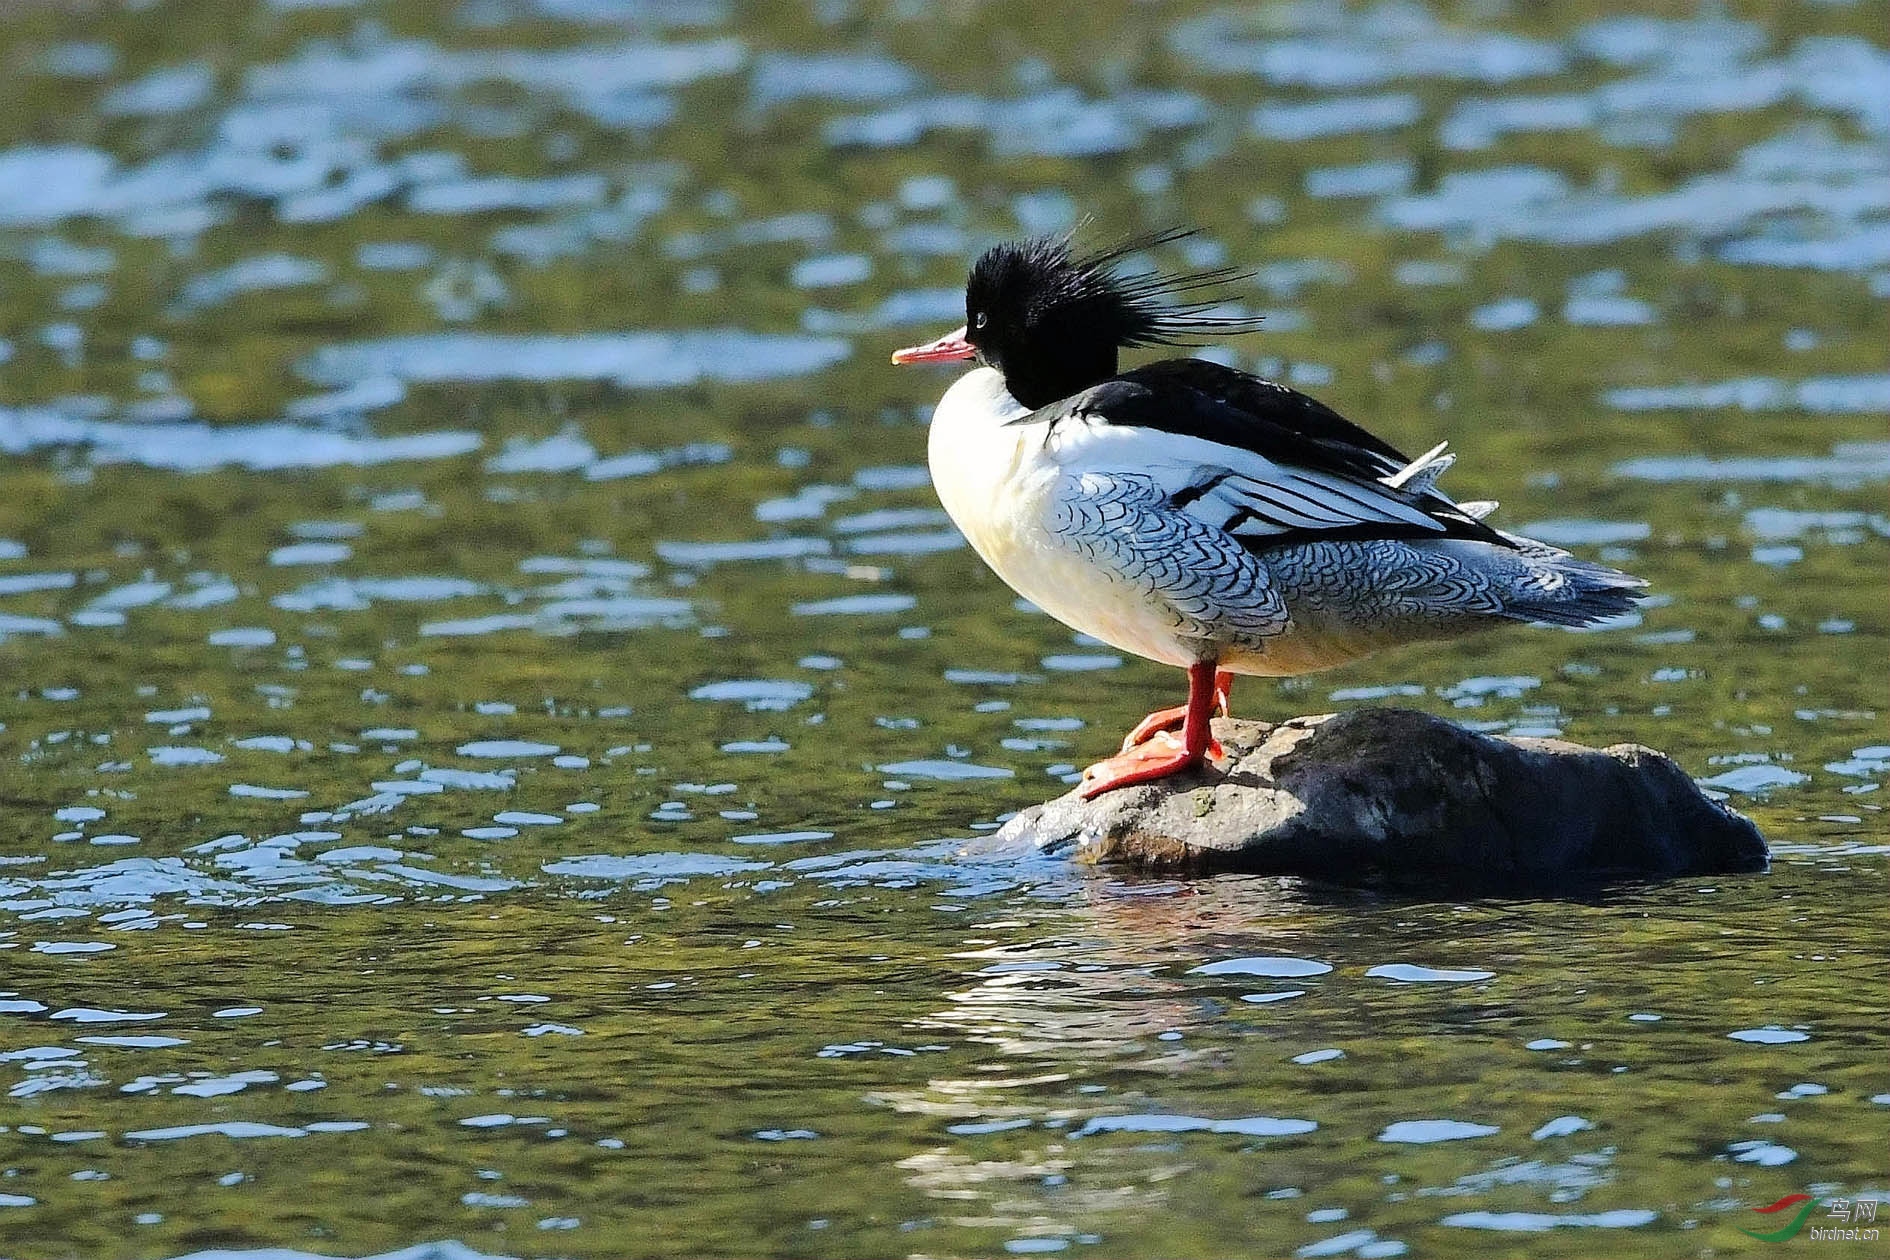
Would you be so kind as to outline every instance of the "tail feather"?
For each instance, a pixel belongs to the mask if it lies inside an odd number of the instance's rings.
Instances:
[[[1633,612],[1642,597],[1647,581],[1600,563],[1578,559],[1560,548],[1512,534],[1504,534],[1520,551],[1528,570],[1506,593],[1504,615],[1513,619],[1576,628],[1595,625]]]
[[[1579,559],[1559,547],[1505,531],[1494,531],[1516,551],[1503,553],[1504,560],[1488,554],[1502,549],[1490,547],[1482,553],[1481,569],[1494,562],[1498,570],[1508,570],[1498,581],[1503,618],[1575,628],[1593,626],[1634,612],[1647,582],[1600,563]],[[1439,479],[1457,459],[1440,443],[1382,481],[1388,486],[1422,496],[1442,496],[1436,488]],[[1479,500],[1453,504],[1464,516],[1481,522],[1497,510],[1496,501]]]

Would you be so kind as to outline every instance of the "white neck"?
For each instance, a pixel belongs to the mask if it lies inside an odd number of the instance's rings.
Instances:
[[[1021,511],[1028,515],[1035,511],[1017,500],[1031,479],[1044,439],[1044,425],[1012,425],[1007,423],[1030,413],[1007,391],[1001,373],[982,366],[964,375],[949,388],[935,410],[928,437],[928,460],[934,486],[945,509],[977,551],[996,566],[992,551],[1014,528],[1010,520]]]
[[[1010,394],[1000,373],[991,367],[977,367],[961,377],[949,388],[936,407],[931,430],[935,436],[942,429],[954,432],[969,429],[980,430],[998,426],[1027,413],[1027,409]]]

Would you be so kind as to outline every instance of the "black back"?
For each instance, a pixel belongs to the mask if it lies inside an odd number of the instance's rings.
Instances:
[[[1138,388],[1135,423],[1255,451],[1277,461],[1377,478],[1402,469],[1411,461],[1406,454],[1316,399],[1275,382],[1213,362],[1192,358],[1166,360],[1135,369],[1115,379]]]

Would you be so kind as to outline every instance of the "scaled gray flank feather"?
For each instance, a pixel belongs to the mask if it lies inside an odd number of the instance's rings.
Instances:
[[[1185,637],[1264,651],[1267,640],[1287,632],[1393,634],[1422,638],[1453,635],[1496,619],[1581,626],[1631,610],[1641,581],[1536,541],[1506,534],[1507,547],[1460,539],[1349,539],[1255,546],[1175,508],[1157,482],[1146,475],[1087,472],[1065,476],[1055,497],[1048,535],[1168,611],[1178,632]]]
[[[1364,630],[1378,630],[1413,624],[1436,623],[1505,615],[1505,579],[1521,579],[1529,566],[1511,561],[1512,553],[1482,544],[1413,542],[1387,539],[1304,543],[1263,550],[1260,556],[1301,619],[1316,622],[1329,619]]]
[[[1289,628],[1290,617],[1266,567],[1230,535],[1173,509],[1156,481],[1143,475],[1086,472],[1067,476],[1056,492],[1048,535],[1154,599],[1172,613],[1177,630],[1189,638],[1259,645]]]

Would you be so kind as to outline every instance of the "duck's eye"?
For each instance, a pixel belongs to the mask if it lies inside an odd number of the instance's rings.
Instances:
[[[988,321],[988,317],[987,313],[981,311],[976,314],[973,323],[974,329],[984,329],[987,325]]]

